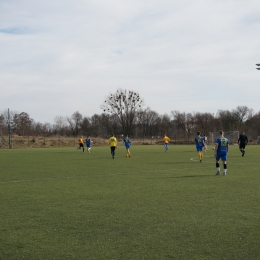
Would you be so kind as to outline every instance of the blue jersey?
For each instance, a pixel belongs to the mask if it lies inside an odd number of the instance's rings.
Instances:
[[[129,148],[131,144],[131,141],[129,137],[125,137],[123,141],[126,148]]]
[[[220,137],[216,139],[216,144],[218,144],[217,153],[220,154],[227,154],[228,152],[228,148],[229,142],[227,138],[223,137]]]
[[[86,138],[86,143],[87,147],[91,146],[91,138]]]
[[[205,138],[201,136],[199,136],[195,137],[195,139],[196,147],[199,148],[203,147],[204,145]]]

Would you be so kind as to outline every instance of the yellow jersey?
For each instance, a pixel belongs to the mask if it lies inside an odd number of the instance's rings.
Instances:
[[[169,143],[170,142],[170,138],[166,136],[163,138],[163,142],[165,143]]]
[[[79,144],[82,143],[83,143],[83,138],[79,138]]]
[[[110,137],[109,141],[109,145],[112,146],[117,146],[117,141],[116,137],[112,136],[113,137]]]

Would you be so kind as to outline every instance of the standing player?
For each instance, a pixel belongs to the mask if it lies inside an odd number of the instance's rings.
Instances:
[[[239,148],[242,154],[242,157],[244,157],[245,152],[245,148],[248,143],[248,139],[246,135],[245,136],[245,132],[242,132],[240,135],[238,140]]]
[[[81,149],[82,146],[83,149],[83,154],[84,152],[84,144],[83,137],[82,135],[79,139],[78,143],[79,143],[78,149]]]
[[[224,131],[220,130],[222,131],[219,131],[220,136],[216,139],[215,148],[215,152],[214,154],[216,158],[216,167],[217,171],[216,175],[220,175],[220,171],[219,160],[221,159],[223,163],[223,166],[224,170],[223,175],[226,176],[227,170],[227,158],[229,145],[229,141],[228,139],[224,137]]]
[[[208,138],[205,134],[204,137],[204,151],[205,153],[208,149],[207,148]]]
[[[90,153],[91,145],[92,141],[90,136],[88,136],[85,141],[86,142],[86,146],[89,153]]]
[[[203,151],[204,143],[204,137],[203,137],[199,134],[201,134],[198,130],[197,135],[195,138],[196,148],[197,150],[200,163],[202,162],[203,156],[202,149]]]
[[[109,142],[109,143],[111,151],[112,158],[114,159],[115,155],[115,150],[117,146],[117,140],[115,136],[114,135],[114,134],[110,137]]]
[[[163,139],[165,150],[166,153],[168,151],[168,147],[170,140],[170,138],[165,134]]]
[[[129,135],[126,135],[123,141],[126,148],[126,157],[129,157],[130,159],[131,154],[130,153],[131,139],[127,136]]]

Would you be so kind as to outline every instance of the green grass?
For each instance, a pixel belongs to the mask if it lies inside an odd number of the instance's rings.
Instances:
[[[168,153],[164,152],[163,146],[135,146],[131,148],[132,158],[125,158],[125,148],[119,147],[116,152],[116,158],[112,161],[108,147],[94,147],[89,154],[69,148],[23,149],[0,150],[0,259],[96,259],[100,260],[179,259],[260,259],[260,185],[259,158],[260,146],[248,146],[246,156],[242,158],[237,146],[232,146],[229,154],[227,176],[215,176],[215,162],[212,149],[204,154],[204,163],[198,163],[195,146],[184,146],[171,145]]]

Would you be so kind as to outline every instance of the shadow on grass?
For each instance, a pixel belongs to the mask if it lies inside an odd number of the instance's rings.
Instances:
[[[189,175],[177,176],[163,177],[161,176],[157,178],[163,179],[167,179],[182,178],[194,178],[209,177],[217,177],[213,174],[209,174],[205,175]]]

